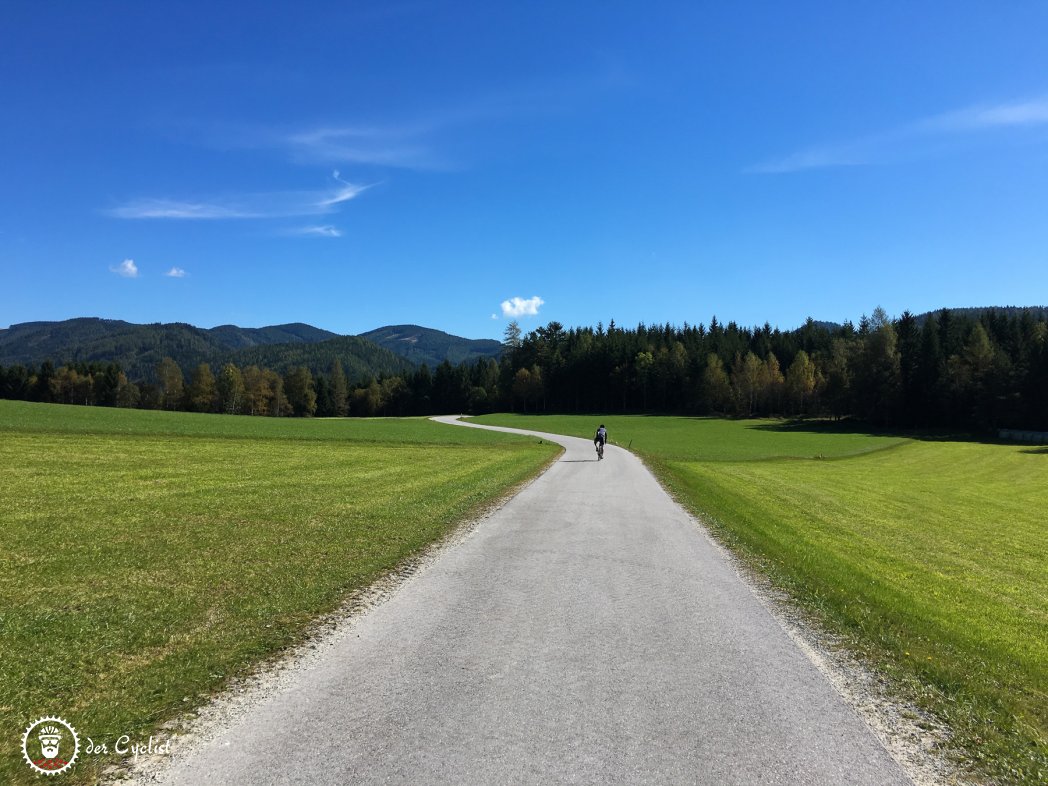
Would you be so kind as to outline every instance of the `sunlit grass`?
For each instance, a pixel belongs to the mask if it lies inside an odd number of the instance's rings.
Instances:
[[[605,419],[614,441],[637,449],[678,497],[701,516],[721,540],[787,590],[886,675],[899,690],[945,719],[957,734],[955,739],[971,768],[1002,782],[1048,783],[1048,454],[1043,449],[943,439],[921,440],[770,421],[627,417]],[[476,420],[588,436],[597,424],[592,418],[493,416]]]
[[[607,426],[611,443],[642,453],[666,458],[708,461],[732,461],[743,459],[842,457],[900,445],[908,441],[904,436],[857,433],[849,429],[828,427],[820,432],[786,427],[780,420],[758,420],[736,421],[712,418],[645,416],[579,416],[498,414],[470,418],[474,422],[510,426],[576,436],[591,439],[601,423]]]
[[[146,739],[155,726],[298,639],[316,617],[449,531],[456,523],[533,474],[555,454],[555,447],[536,441],[421,421],[274,421],[242,417],[147,413],[0,402],[0,729],[0,783],[36,782],[18,749],[21,729],[41,715],[59,714],[96,742],[128,734]],[[69,781],[90,781],[103,759],[83,755]]]

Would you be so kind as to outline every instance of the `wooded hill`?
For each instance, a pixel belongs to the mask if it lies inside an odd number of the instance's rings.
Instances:
[[[117,364],[132,381],[156,382],[156,367],[167,356],[183,368],[191,369],[204,362],[216,367],[231,363],[241,366],[258,365],[282,372],[292,367],[305,366],[314,374],[329,370],[337,358],[352,383],[373,377],[407,371],[414,366],[400,355],[363,338],[344,336],[301,323],[249,328],[227,325],[205,329],[182,323],[139,324],[94,318],[80,318],[57,322],[36,322],[17,324],[0,331],[0,366],[36,366],[49,361],[56,367],[67,364]]]
[[[454,365],[446,357],[431,371],[358,336],[309,341],[308,326],[281,326],[255,334],[231,333],[241,341],[293,334],[301,341],[221,349],[220,360],[175,361],[172,348],[191,358],[207,357],[216,336],[191,326],[132,326],[108,335],[102,320],[87,320],[94,344],[135,357],[134,369],[164,353],[140,378],[127,374],[117,362],[54,361],[0,366],[0,397],[44,401],[276,415],[414,415],[501,410],[604,413],[617,412],[855,417],[877,425],[908,428],[946,427],[989,432],[999,427],[1048,430],[1048,308],[943,310],[932,315],[889,317],[881,308],[855,325],[808,322],[797,330],[781,331],[768,325],[751,328],[712,319],[709,324],[605,326],[566,329],[556,321],[525,334],[515,322],[508,327],[500,359],[484,356]],[[10,358],[10,334],[21,335],[23,352],[46,352],[63,335],[41,331],[36,323],[0,332],[0,358]],[[402,325],[379,337],[403,349],[431,339],[447,341]],[[161,335],[166,344],[134,344]]]
[[[359,336],[406,358],[417,365],[427,364],[433,369],[445,360],[454,365],[471,362],[484,358],[500,358],[503,348],[499,341],[487,339],[473,340],[456,337],[442,331],[411,325],[398,325],[381,328],[361,334]]]

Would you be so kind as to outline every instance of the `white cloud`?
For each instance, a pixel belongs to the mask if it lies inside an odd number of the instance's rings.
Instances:
[[[418,138],[429,130],[425,128],[408,128],[326,127],[290,135],[285,140],[299,160],[304,161],[374,165],[410,169],[440,168],[433,155]]]
[[[996,128],[1048,124],[1048,97],[991,106],[976,106],[932,117],[920,122],[916,128],[930,132],[958,132]]]
[[[139,270],[133,259],[125,259],[120,265],[109,267],[110,271],[127,278],[137,278],[139,275]]]
[[[327,208],[336,205],[354,198],[370,186],[363,186],[350,183],[342,179],[338,170],[333,171],[333,178],[342,185],[336,192],[323,198],[317,203],[318,207]]]
[[[113,217],[127,219],[168,219],[191,220],[236,219],[261,219],[330,214],[336,211],[339,205],[356,197],[371,186],[354,184],[344,181],[336,170],[332,175],[338,186],[321,191],[282,191],[244,194],[204,200],[178,200],[163,198],[144,198],[131,201],[104,212]]]
[[[525,316],[534,316],[538,314],[540,306],[544,305],[545,301],[537,296],[528,299],[524,299],[519,297],[514,297],[501,303],[501,308],[503,316],[507,318]]]
[[[170,270],[163,274],[165,276],[175,278],[184,278],[187,274],[185,270],[178,267],[173,266]]]
[[[924,118],[900,127],[839,143],[814,146],[785,156],[748,167],[745,171],[750,173],[777,174],[824,168],[863,165],[898,157],[907,153],[919,155],[922,145],[946,138],[1001,129],[1048,125],[1048,96],[1028,100],[994,105],[979,105]]]
[[[309,226],[288,230],[285,234],[293,236],[320,237],[326,237],[335,238],[343,236],[343,231],[333,225],[318,225],[316,226]]]
[[[499,318],[497,314],[493,313],[492,313],[490,317],[491,320],[498,320]]]
[[[227,204],[177,201],[168,199],[147,198],[131,201],[105,212],[112,217],[129,219],[197,219],[257,218],[262,217]]]

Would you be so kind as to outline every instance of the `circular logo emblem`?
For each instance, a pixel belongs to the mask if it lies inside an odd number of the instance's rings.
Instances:
[[[75,762],[79,751],[79,739],[74,727],[61,718],[54,716],[47,716],[39,719],[27,727],[22,737],[21,746],[24,759],[34,771],[47,775],[57,775],[71,768]]]

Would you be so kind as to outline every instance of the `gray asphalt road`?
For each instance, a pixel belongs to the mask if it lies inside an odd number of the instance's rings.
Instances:
[[[567,449],[553,468],[363,619],[321,659],[296,671],[283,687],[214,739],[169,770],[164,781],[181,784],[328,784],[373,783],[452,784],[658,783],[665,784],[907,784],[910,780],[678,506],[671,500],[637,459],[613,445],[599,464],[587,440],[549,436]]]

